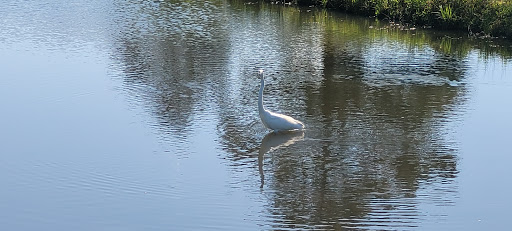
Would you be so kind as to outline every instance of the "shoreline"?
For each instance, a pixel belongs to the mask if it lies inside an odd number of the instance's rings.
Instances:
[[[444,30],[454,30],[465,31],[471,35],[480,36],[505,37],[512,40],[512,0],[456,0],[452,1],[444,0],[292,0],[290,1],[269,1],[275,4],[280,4],[304,6],[311,6],[329,9],[357,15],[370,16],[416,27],[426,27]]]

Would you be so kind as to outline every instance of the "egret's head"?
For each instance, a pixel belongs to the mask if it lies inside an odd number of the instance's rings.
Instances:
[[[263,77],[263,71],[261,68],[258,72],[258,76],[261,80]]]

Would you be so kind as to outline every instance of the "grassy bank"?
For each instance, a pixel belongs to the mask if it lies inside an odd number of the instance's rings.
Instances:
[[[341,10],[357,14],[372,15],[381,18],[385,18],[392,21],[411,24],[419,26],[428,26],[445,29],[454,29],[467,30],[469,34],[474,34],[512,37],[512,0],[295,0],[295,3],[302,5],[314,5]]]

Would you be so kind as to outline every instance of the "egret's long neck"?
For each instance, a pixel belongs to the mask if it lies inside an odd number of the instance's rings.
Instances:
[[[265,111],[265,109],[263,105],[263,97],[264,83],[264,79],[262,75],[261,78],[261,84],[259,92],[258,105],[258,109],[261,116],[261,113]]]

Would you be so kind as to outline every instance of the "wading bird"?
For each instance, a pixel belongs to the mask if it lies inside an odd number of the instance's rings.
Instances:
[[[274,132],[283,131],[295,130],[304,129],[305,125],[301,122],[289,116],[281,114],[275,113],[265,109],[263,105],[263,99],[264,81],[263,70],[259,70],[258,75],[261,80],[261,87],[260,85],[258,104],[259,115],[264,126],[274,131]]]

